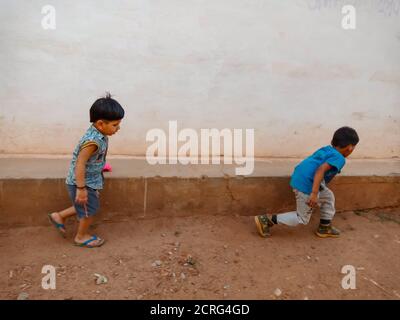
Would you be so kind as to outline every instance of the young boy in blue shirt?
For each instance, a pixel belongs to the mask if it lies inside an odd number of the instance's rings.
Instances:
[[[48,215],[50,221],[64,237],[66,232],[65,227],[65,220],[69,217],[76,215],[79,221],[79,225],[77,233],[74,240],[77,246],[92,248],[101,246],[106,241],[95,235],[90,235],[88,231],[94,216],[98,212],[99,206],[99,194],[98,190],[102,189],[104,181],[103,170],[106,160],[106,156],[108,148],[108,137],[114,134],[119,130],[121,121],[124,116],[124,110],[120,104],[108,94],[103,98],[97,99],[92,106],[90,110],[90,121],[92,124],[80,140],[74,151],[66,182],[69,195],[74,205],[62,211],[49,214]]]
[[[345,164],[345,158],[349,156],[353,151],[359,140],[358,134],[353,128],[347,127],[342,127],[335,132],[330,146],[326,146],[320,149],[296,166],[291,178],[290,184],[295,194],[297,209],[296,211],[275,215],[263,215],[255,216],[255,221],[258,232],[263,237],[270,236],[270,229],[276,224],[281,224],[291,226],[296,226],[299,224],[308,224],[314,210],[319,204],[320,210],[320,223],[315,235],[323,238],[330,237],[339,237],[340,231],[332,226],[332,220],[335,214],[335,200],[333,192],[326,185],[333,179],[336,174],[340,173]]]

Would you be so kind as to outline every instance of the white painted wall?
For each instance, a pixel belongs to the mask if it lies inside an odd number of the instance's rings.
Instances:
[[[158,127],[167,130],[169,120],[178,120],[178,128],[255,128],[255,156],[264,157],[301,157],[330,142],[333,131],[341,125],[350,125],[358,130],[362,140],[353,157],[390,158],[400,154],[400,1],[367,0],[363,1],[289,0],[157,0],[106,1],[92,0],[72,1],[50,0],[42,1],[2,0],[0,15],[0,153],[30,153],[69,154],[88,125],[88,110],[94,100],[108,89],[126,109],[126,118],[118,135],[111,138],[110,154],[144,155],[148,144],[145,140],[146,131]],[[341,6],[348,3],[355,4],[357,11],[357,30],[343,30]],[[52,4],[56,10],[57,30],[43,30],[41,6]]]

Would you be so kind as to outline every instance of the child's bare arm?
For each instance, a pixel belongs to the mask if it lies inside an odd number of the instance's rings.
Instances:
[[[314,176],[314,179],[313,183],[312,192],[309,199],[307,203],[310,207],[314,207],[313,208],[317,206],[318,194],[319,188],[321,183],[324,178],[324,176],[325,172],[326,172],[332,168],[332,166],[327,163],[323,163],[317,170]]]
[[[93,154],[97,149],[97,145],[89,145],[80,151],[77,159],[75,171],[76,182],[77,186],[77,190],[75,202],[84,205],[87,203],[87,191],[85,187],[85,179],[86,163]]]

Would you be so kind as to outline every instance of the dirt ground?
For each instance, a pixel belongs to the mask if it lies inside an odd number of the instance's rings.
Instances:
[[[230,299],[400,299],[400,208],[338,213],[334,224],[343,231],[340,239],[318,239],[313,232],[318,222],[318,215],[314,215],[309,225],[295,228],[275,226],[272,237],[265,239],[258,236],[252,217],[202,216],[120,221],[116,222],[98,221],[93,231],[109,241],[102,247],[94,249],[79,248],[72,245],[74,221],[68,223],[68,239],[61,238],[52,226],[0,229],[0,299],[16,299],[23,292],[31,299]],[[41,271],[44,264],[57,267],[56,290],[44,290],[41,285],[43,275]],[[341,285],[344,276],[341,272],[343,265],[353,265],[356,270],[356,289],[343,289]],[[108,281],[102,284],[95,284],[95,273],[104,275]]]

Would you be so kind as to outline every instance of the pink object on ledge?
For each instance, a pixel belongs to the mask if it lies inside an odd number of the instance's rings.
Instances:
[[[112,170],[112,168],[110,164],[108,163],[106,163],[103,169],[103,172],[111,172]]]

